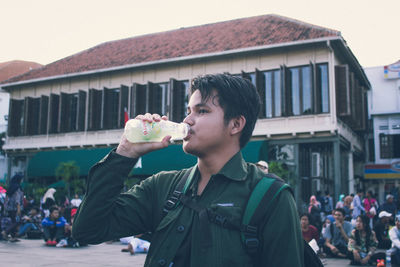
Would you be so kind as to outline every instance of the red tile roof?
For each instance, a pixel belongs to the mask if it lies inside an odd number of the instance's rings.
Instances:
[[[11,78],[15,76],[20,75],[29,71],[33,69],[36,69],[43,66],[43,65],[33,62],[25,61],[16,60],[12,61],[0,63],[0,82]]]
[[[103,43],[96,46],[47,65],[41,68],[11,79],[6,82],[9,83],[47,77],[104,69],[121,66],[189,56],[220,52],[238,49],[321,38],[335,36],[340,36],[340,32],[306,23],[277,15],[265,15],[221,22],[151,34]]]

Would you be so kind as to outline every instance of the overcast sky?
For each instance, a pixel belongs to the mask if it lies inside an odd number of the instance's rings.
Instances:
[[[400,60],[400,0],[333,0],[329,1],[321,0],[202,0],[111,0],[70,0],[66,1],[50,0],[0,0],[0,62],[15,60],[33,61],[42,64],[48,64],[104,42],[146,34],[240,18],[274,13],[317,25],[341,31],[343,37],[363,67],[387,65]]]

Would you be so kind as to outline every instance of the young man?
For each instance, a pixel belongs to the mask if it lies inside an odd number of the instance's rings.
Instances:
[[[94,244],[117,238],[149,232],[153,233],[149,252],[144,266],[255,266],[255,261],[257,266],[303,266],[303,243],[295,202],[290,192],[284,189],[274,201],[268,222],[260,225],[258,235],[260,243],[258,254],[254,258],[247,253],[241,239],[241,233],[210,222],[209,213],[200,212],[179,203],[165,215],[163,211],[164,204],[172,194],[177,184],[183,176],[190,174],[193,182],[188,185],[185,196],[198,206],[203,207],[240,222],[248,199],[255,185],[265,174],[254,164],[245,163],[240,151],[250,139],[258,116],[260,100],[255,88],[250,82],[241,78],[221,74],[208,75],[194,79],[191,86],[191,96],[188,105],[188,114],[184,122],[190,125],[189,135],[183,139],[183,150],[198,157],[197,165],[190,169],[158,173],[148,178],[127,192],[121,194],[124,179],[140,157],[150,152],[168,146],[170,136],[165,137],[161,143],[129,143],[123,135],[119,147],[90,169],[86,195],[77,213],[73,228],[73,236],[79,241]],[[156,114],[137,115],[137,119],[150,122],[165,119]]]
[[[64,238],[64,227],[66,223],[66,221],[64,217],[60,216],[59,209],[57,206],[53,206],[49,209],[50,213],[49,217],[44,218],[42,222],[42,223],[44,238],[46,245],[51,246],[56,246],[59,241]]]
[[[353,227],[349,222],[344,220],[345,213],[343,209],[339,208],[334,210],[334,215],[335,221],[330,224],[329,228],[327,228],[324,234],[325,242],[325,246],[327,254],[334,257],[346,258],[347,252],[348,251],[347,247],[350,235]]]

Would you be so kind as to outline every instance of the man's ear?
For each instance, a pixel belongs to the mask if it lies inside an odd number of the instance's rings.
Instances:
[[[244,116],[242,115],[238,117],[232,119],[231,124],[232,122],[231,134],[234,135],[241,132],[243,129],[246,123],[246,120]]]

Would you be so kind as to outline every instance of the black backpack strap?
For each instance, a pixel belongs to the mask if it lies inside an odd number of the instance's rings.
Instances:
[[[168,212],[176,207],[180,200],[182,196],[186,191],[192,181],[197,168],[197,164],[189,171],[187,171],[177,184],[173,192],[169,197],[165,203],[163,209],[163,216],[165,216]]]

